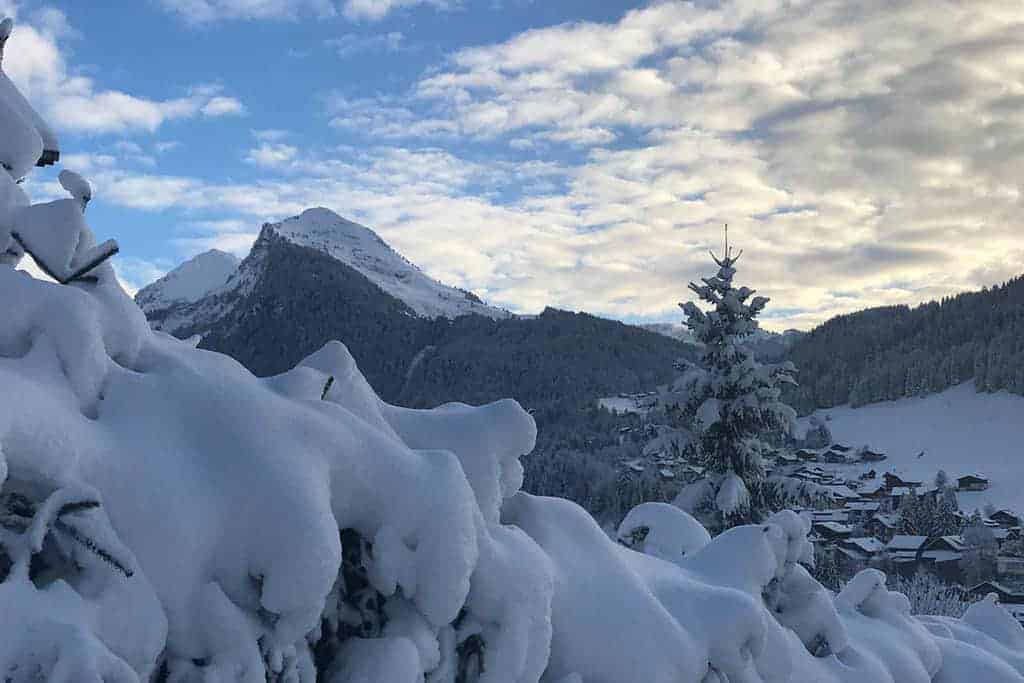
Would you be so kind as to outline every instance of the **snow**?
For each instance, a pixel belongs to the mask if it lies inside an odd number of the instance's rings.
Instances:
[[[83,210],[88,203],[92,198],[92,190],[91,186],[80,174],[65,169],[60,172],[58,176],[58,180],[61,186],[72,195],[73,198],[81,204]]]
[[[197,301],[225,284],[238,267],[239,259],[231,254],[215,249],[211,249],[192,258],[138,292],[136,299],[143,311],[148,312],[168,307],[176,303],[189,303]]]
[[[57,141],[53,132],[10,80],[4,71],[0,67],[0,139],[4,140],[0,148],[0,162],[14,180],[20,180],[35,166],[44,149],[57,150]],[[13,28],[13,22],[8,17],[0,26],[0,61],[7,41]]]
[[[617,537],[619,541],[644,553],[672,562],[676,562],[702,548],[712,539],[706,529],[692,516],[673,505],[656,502],[647,502],[634,507],[618,526]],[[638,547],[630,543],[630,539],[641,530],[645,536]]]
[[[653,503],[630,512],[619,531],[631,540],[645,527],[641,553],[613,541],[582,508],[572,502],[524,494],[519,457],[535,447],[534,420],[514,401],[413,410],[387,405],[374,393],[343,344],[333,341],[284,374],[260,380],[232,359],[150,329],[142,312],[119,285],[109,261],[93,269],[94,280],[58,285],[15,271],[16,253],[0,267],[0,553],[0,671],[5,681],[191,682],[476,683],[881,682],[959,681],[1021,683],[1024,630],[991,599],[970,609],[962,620],[912,617],[906,597],[887,591],[882,573],[866,569],[835,597],[811,577],[810,519],[786,510],[757,525],[737,526],[711,540],[684,512]],[[74,262],[95,242],[76,199],[61,208],[22,212],[24,196],[10,192],[0,214],[31,216],[20,225]]]
[[[384,291],[405,303],[420,316],[432,318],[444,317],[451,318],[473,313],[497,319],[511,317],[509,312],[476,301],[463,291],[443,284],[431,278],[395,251],[371,229],[343,218],[326,208],[313,208],[305,211],[300,215],[265,227],[294,244],[319,250],[357,270]]]
[[[818,411],[815,415],[829,418],[828,425],[836,441],[853,445],[869,443],[872,448],[887,453],[886,462],[834,467],[849,478],[869,469],[889,471],[910,479],[931,483],[939,469],[945,470],[952,482],[961,476],[982,470],[992,483],[988,490],[977,492],[957,492],[960,508],[967,512],[984,508],[987,502],[997,507],[1024,512],[1024,470],[1020,463],[1021,446],[1024,442],[1024,397],[1005,393],[977,393],[972,383],[965,383],[940,393],[924,397],[872,404],[858,408],[842,407]],[[809,424],[806,418],[801,421],[801,427]]]

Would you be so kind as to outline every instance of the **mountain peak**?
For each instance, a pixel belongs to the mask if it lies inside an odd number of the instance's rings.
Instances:
[[[226,252],[216,249],[212,249],[195,256],[138,292],[135,299],[145,312],[165,308],[173,304],[196,302],[212,291],[224,285],[237,268],[240,262],[238,258]]]
[[[430,277],[391,247],[371,229],[342,217],[330,209],[318,207],[305,210],[300,215],[263,226],[264,234],[271,233],[291,243],[320,251],[358,271],[388,294],[402,301],[420,316],[431,318],[445,317],[452,318],[473,313],[497,319],[511,317],[509,312],[485,304],[471,292],[446,285]]]

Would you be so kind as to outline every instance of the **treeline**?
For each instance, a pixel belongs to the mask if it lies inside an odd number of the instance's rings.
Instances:
[[[949,297],[912,308],[905,306],[881,307],[836,317],[794,342],[785,356],[799,368],[800,388],[789,391],[786,400],[801,413],[849,403],[855,406],[937,392],[972,379],[980,391],[1006,390],[1024,396],[1024,276],[995,287]]]

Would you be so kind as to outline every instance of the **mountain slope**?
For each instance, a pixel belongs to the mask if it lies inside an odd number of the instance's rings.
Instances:
[[[854,406],[936,392],[972,379],[982,391],[1004,390],[1024,395],[1024,276],[990,289],[962,294],[915,307],[899,306],[870,309],[832,319],[797,340],[785,355],[799,368],[801,388],[789,397],[792,405],[802,412],[850,403]]]
[[[234,256],[219,250],[213,249],[194,257],[169,273],[138,292],[136,300],[142,310],[147,313],[169,308],[176,305],[192,303],[225,284],[238,267],[240,260]]]
[[[485,304],[472,293],[445,285],[431,278],[399,254],[370,229],[341,217],[324,207],[305,210],[301,215],[264,227],[292,244],[315,249],[355,269],[385,292],[402,301],[418,315],[429,318],[453,318],[471,313],[499,319],[510,317],[509,312]]]
[[[421,315],[424,300],[437,307],[455,301],[452,288],[421,286],[425,275],[399,257],[370,231],[318,208],[281,223],[265,225],[252,250],[226,284],[198,300],[150,312],[151,323],[180,337],[202,335],[201,347],[229,354],[260,376],[281,373],[331,339],[343,340],[374,387],[388,400],[411,406],[435,405],[457,399],[482,402],[510,394],[533,408],[563,401],[583,401],[612,392],[641,390],[671,380],[673,360],[695,354],[691,346],[617,321],[550,309],[537,316],[518,318],[468,300],[471,314],[453,317]],[[399,284],[415,287],[415,295],[381,279],[404,268]]]
[[[956,387],[922,398],[908,398],[853,408],[846,406],[818,411],[817,416],[828,418],[827,424],[835,441],[857,447],[867,442],[872,449],[886,453],[888,458],[883,464],[885,471],[893,471],[911,479],[932,483],[938,470],[943,468],[951,479],[978,471],[991,479],[991,488],[983,492],[959,494],[961,508],[969,512],[990,502],[997,506],[1024,511],[1024,468],[1020,448],[1024,441],[1024,398],[1004,392],[978,393],[970,381]],[[859,465],[854,467],[857,473],[870,467]]]

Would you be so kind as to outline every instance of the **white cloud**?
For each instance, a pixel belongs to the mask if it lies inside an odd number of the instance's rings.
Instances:
[[[351,20],[379,21],[394,11],[419,5],[428,5],[445,11],[461,6],[461,0],[339,0],[336,4],[335,0],[160,0],[160,4],[168,11],[193,24],[204,24],[226,20],[293,20],[308,16],[325,18],[337,16],[339,3],[342,13]]]
[[[161,141],[154,144],[154,148],[158,154],[163,154],[167,152],[181,147],[180,141],[169,140],[171,141]]]
[[[200,110],[203,115],[210,117],[217,117],[229,115],[240,115],[245,113],[245,109],[242,103],[238,100],[232,97],[220,96],[214,96],[203,105]]]
[[[100,89],[93,79],[70,72],[57,41],[72,34],[61,11],[51,8],[37,13],[25,21],[19,21],[6,47],[3,62],[4,70],[58,131],[67,130],[92,133],[125,132],[131,130],[153,131],[168,120],[193,117],[198,115],[215,116],[240,112],[244,109],[239,101],[219,94],[220,86],[200,86],[192,89],[186,96],[164,100],[151,99],[116,90]]]
[[[831,314],[875,304],[909,303],[986,283],[985,275],[1011,272],[999,254],[1020,247],[1017,231],[1024,124],[1016,115],[1024,98],[1019,56],[1024,47],[1012,1],[1002,0],[947,6],[943,13],[922,0],[896,4],[875,0],[854,6],[806,1],[784,4],[735,1],[716,4],[665,2],[627,13],[616,23],[583,22],[529,31],[500,44],[463,49],[417,84],[412,105],[386,101],[351,103],[334,125],[400,138],[460,135],[505,142],[520,153],[566,145],[591,149],[585,161],[569,169],[565,186],[522,204],[568,222],[588,238],[576,246],[577,281],[587,282],[587,272],[601,272],[621,285],[614,295],[595,283],[574,299],[589,308],[620,314],[668,315],[683,283],[701,270],[704,247],[715,242],[722,222],[730,222],[749,250],[742,273],[775,298],[784,315],[775,325],[816,321]],[[557,303],[559,278],[531,263],[538,279],[550,284]],[[615,272],[634,273],[627,286]],[[843,297],[832,293],[842,281]]]
[[[339,57],[346,58],[364,52],[395,52],[401,50],[403,46],[404,36],[401,32],[387,32],[389,33],[364,35],[354,34],[346,34],[341,37],[327,40],[325,44],[336,52]]]
[[[224,20],[293,19],[309,14],[318,17],[330,17],[336,15],[336,9],[332,0],[160,0],[160,4],[167,10],[179,16],[190,23],[201,24]]]
[[[344,14],[349,18],[355,20],[361,20],[376,21],[382,19],[390,13],[400,9],[421,5],[429,5],[439,9],[448,10],[456,8],[461,4],[461,0],[345,0],[343,7]]]
[[[282,131],[260,131],[246,158],[263,171],[263,179],[235,184],[127,171],[121,160],[92,159],[97,200],[145,210],[179,210],[190,227],[175,243],[186,252],[216,246],[242,253],[262,222],[322,204],[370,225],[433,275],[523,312],[551,305],[615,315],[678,320],[675,301],[689,296],[684,283],[709,271],[708,248],[719,244],[721,223],[730,222],[734,240],[746,249],[738,278],[774,299],[768,310],[772,327],[805,326],[864,306],[912,303],[1002,279],[1020,269],[1019,221],[1024,144],[1022,47],[1016,0],[935,5],[923,0],[849,3],[724,1],[720,3],[657,2],[605,24],[583,22],[529,31],[500,44],[464,49],[430,70],[406,97],[328,98],[332,126],[374,140],[361,148],[306,147]],[[189,104],[114,103],[145,127],[171,111],[187,116]],[[349,2],[340,6],[352,18],[375,19],[410,2]],[[31,67],[42,81],[64,69],[58,54],[40,50]],[[464,140],[486,141],[494,153],[473,161],[454,152]],[[221,93],[209,92],[191,115]]]
[[[283,167],[292,161],[295,157],[297,152],[297,148],[283,143],[263,142],[258,146],[250,150],[244,159],[250,163],[269,168]]]

